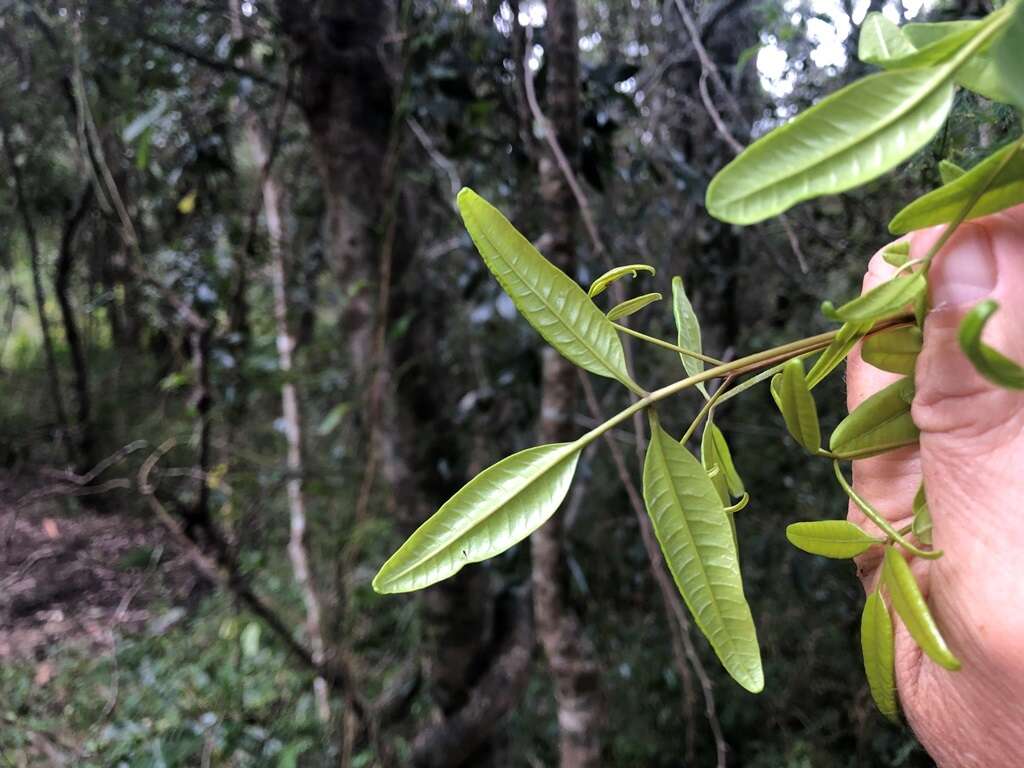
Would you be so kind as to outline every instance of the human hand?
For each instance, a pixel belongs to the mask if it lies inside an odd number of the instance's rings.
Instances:
[[[894,617],[896,681],[902,710],[921,742],[940,766],[963,768],[1024,765],[1024,514],[1024,392],[1003,389],[981,377],[962,353],[957,342],[958,325],[967,311],[984,298],[995,298],[1001,307],[986,327],[984,340],[1018,362],[1024,359],[1024,206],[962,225],[935,258],[928,277],[932,308],[925,322],[923,348],[916,364],[916,391],[912,413],[920,432],[920,445],[854,462],[854,486],[898,528],[910,523],[913,498],[923,475],[933,526],[933,546],[945,552],[941,559],[926,562],[915,559],[910,562],[934,617],[949,646],[962,663],[960,672],[948,672],[923,655],[901,622]],[[848,369],[848,405],[851,410],[871,394],[898,378],[864,363],[857,349],[850,355]],[[880,574],[881,554],[874,551],[858,559],[860,574],[866,588],[872,590]],[[911,258],[922,258],[945,228],[939,227],[911,234]],[[894,269],[876,253],[863,282],[865,291],[890,278]],[[852,503],[848,519],[870,531],[873,526]]]

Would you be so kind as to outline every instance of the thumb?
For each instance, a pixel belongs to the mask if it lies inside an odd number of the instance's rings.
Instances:
[[[963,224],[936,256],[929,274],[931,307],[924,326],[924,343],[916,368],[916,393],[913,416],[922,433],[922,443],[951,454],[950,458],[989,453],[998,443],[1020,434],[1024,400],[1021,394],[997,386],[980,375],[960,349],[958,338],[959,326],[967,311],[987,297],[998,301],[1001,309],[992,317],[985,330],[985,341],[1018,361],[1024,348],[1024,275],[1024,205],[1005,213]],[[942,234],[943,226],[916,233],[912,238],[911,257],[922,258]]]

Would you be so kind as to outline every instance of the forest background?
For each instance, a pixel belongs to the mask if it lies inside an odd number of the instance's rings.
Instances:
[[[802,205],[777,222],[741,229],[712,220],[702,206],[707,182],[742,146],[867,70],[855,57],[858,26],[874,10],[898,22],[980,17],[992,9],[980,0],[716,0],[193,0],[187,3],[0,1],[0,762],[3,766],[606,766],[930,766],[909,730],[888,724],[873,709],[861,668],[858,631],[863,592],[849,564],[805,556],[784,541],[785,522],[844,515],[845,501],[822,465],[805,463],[764,390],[718,411],[753,500],[737,518],[745,584],[765,654],[766,692],[752,697],[727,678],[689,619],[639,523],[637,499],[620,477],[637,474],[643,446],[629,427],[587,450],[565,508],[526,544],[416,596],[376,596],[369,581],[393,548],[473,474],[516,449],[583,431],[626,403],[613,384],[579,378],[521,321],[476,254],[453,205],[460,186],[470,185],[493,202],[549,257],[585,285],[613,264],[647,262],[659,270],[647,293],[680,274],[703,322],[705,349],[722,359],[826,329],[821,299],[856,294],[869,255],[887,241],[885,222],[905,202],[937,184],[939,158],[970,164],[1017,127],[1014,112],[960,91],[949,126],[896,174],[856,191]],[[679,376],[678,355],[634,344],[629,355],[642,382]],[[819,399],[826,424],[843,416],[841,383]],[[644,309],[644,323],[668,332],[672,316],[664,302]],[[680,422],[700,405],[695,396],[665,414]]]

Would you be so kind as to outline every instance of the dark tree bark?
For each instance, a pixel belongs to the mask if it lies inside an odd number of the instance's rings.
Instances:
[[[601,728],[603,711],[600,687],[600,672],[593,648],[576,613],[570,603],[562,521],[557,514],[532,536],[534,610],[537,632],[552,672],[558,713],[560,762],[563,768],[580,768],[601,765]],[[579,79],[576,0],[548,2],[547,39],[547,116],[570,163],[574,163],[579,147]],[[549,151],[541,155],[541,192],[547,217],[547,231],[553,240],[547,252],[552,261],[571,276],[575,270],[577,206],[567,180]],[[543,382],[540,434],[543,443],[567,441],[576,436],[573,417],[576,406],[577,373],[573,365],[550,348],[545,348],[542,358]]]

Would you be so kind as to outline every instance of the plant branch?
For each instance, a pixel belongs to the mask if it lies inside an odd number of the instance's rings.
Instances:
[[[723,361],[703,354],[692,351],[671,343],[643,333],[624,325],[613,322],[612,324],[617,330],[654,345],[667,349],[694,359],[700,360],[713,365],[721,365]]]

